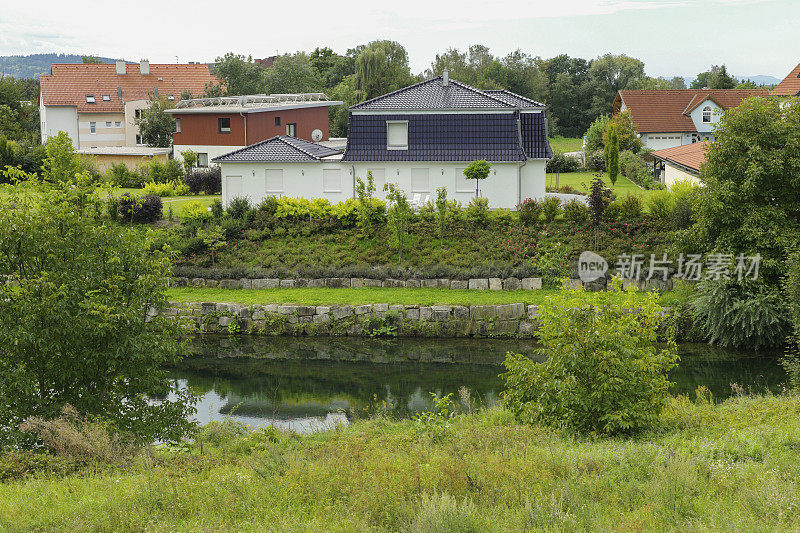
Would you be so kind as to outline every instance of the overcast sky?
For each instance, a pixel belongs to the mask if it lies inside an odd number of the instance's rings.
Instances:
[[[782,79],[800,60],[800,0],[409,0],[385,2],[372,0],[304,1],[208,1],[176,2],[149,0],[130,2],[70,0],[38,0],[32,3],[4,0],[0,9],[0,55],[54,52],[92,54],[136,60],[147,57],[152,62],[210,61],[229,50],[258,57],[328,46],[339,52],[374,39],[393,39],[407,48],[413,73],[427,69],[436,53],[451,47],[463,49],[474,43],[486,44],[497,56],[518,48],[533,55],[549,57],[562,53],[589,59],[608,52],[629,54],[644,61],[649,76],[692,76],[714,64],[726,63],[729,72],[741,76],[768,74]]]

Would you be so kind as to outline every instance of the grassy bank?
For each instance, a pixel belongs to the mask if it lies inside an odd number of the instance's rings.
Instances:
[[[583,138],[570,138],[559,136],[549,138],[549,142],[553,151],[557,153],[576,152],[583,150]]]
[[[433,305],[438,304],[461,305],[491,305],[511,303],[523,303],[533,305],[542,305],[547,297],[559,291],[552,289],[547,289],[532,291],[489,291],[440,289],[368,288],[343,289],[323,288],[267,289],[259,290],[203,288],[170,288],[167,293],[169,301],[182,302],[222,302],[246,304],[290,303],[301,305],[351,305],[381,303],[409,305]],[[664,292],[661,296],[662,305],[671,306],[683,301],[688,295],[685,291]]]
[[[444,431],[417,431],[415,422],[374,419],[329,433],[299,437],[259,431],[247,436],[228,425],[206,429],[200,443],[172,451],[158,450],[144,454],[122,466],[61,477],[45,477],[0,483],[0,523],[6,531],[47,530],[140,531],[215,530],[328,531],[731,531],[797,530],[800,526],[799,401],[797,397],[734,398],[718,406],[673,398],[661,418],[660,429],[633,439],[595,440],[571,437],[549,429],[520,425],[501,409],[457,417]]]

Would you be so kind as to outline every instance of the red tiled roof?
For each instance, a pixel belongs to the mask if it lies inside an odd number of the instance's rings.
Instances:
[[[792,71],[783,81],[774,88],[771,94],[775,96],[793,96],[800,95],[800,63]]]
[[[216,77],[211,75],[206,64],[150,64],[150,75],[139,75],[140,63],[126,65],[126,75],[116,75],[116,64],[52,64],[51,74],[40,76],[40,91],[44,105],[58,105],[77,106],[78,113],[97,112],[124,112],[124,101],[147,99],[157,86],[159,98],[174,94],[175,102],[179,101],[182,92],[187,89],[194,95],[203,94],[206,83],[217,83]],[[86,102],[86,95],[93,95],[96,99],[94,104]],[[104,101],[102,95],[109,95],[110,101]],[[118,88],[121,88],[121,100],[118,94]]]
[[[649,155],[661,160],[674,163],[699,172],[701,165],[705,162],[706,156],[710,143],[706,141],[694,143],[655,151]]]
[[[766,89],[740,90],[731,89],[693,90],[624,90],[617,93],[613,107],[614,113],[619,112],[623,101],[639,133],[695,132],[696,128],[689,114],[694,109],[705,101],[710,99],[724,109],[738,106],[743,99],[753,96],[766,96],[770,93]]]

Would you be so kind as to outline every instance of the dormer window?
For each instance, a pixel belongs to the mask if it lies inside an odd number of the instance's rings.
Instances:
[[[173,94],[169,94],[167,97],[168,100],[170,101],[174,101],[175,98]]]
[[[102,95],[102,100],[105,101],[110,101],[110,95]]]
[[[230,118],[218,118],[218,133],[231,133],[231,122]]]
[[[702,113],[702,122],[705,123],[710,123],[712,118],[712,107],[708,105],[703,108]]]
[[[408,121],[387,121],[387,150],[408,150]]]
[[[89,103],[95,103],[95,96],[93,95],[86,95],[86,102]]]

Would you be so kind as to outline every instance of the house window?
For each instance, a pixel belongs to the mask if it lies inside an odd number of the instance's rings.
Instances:
[[[95,103],[95,99],[94,95],[86,95],[86,102],[89,103]]]
[[[102,95],[102,100],[105,101],[110,101],[110,95]]]
[[[283,193],[284,189],[283,174],[283,169],[265,169],[265,193],[277,194]]]
[[[286,135],[288,136],[295,137],[296,135],[296,124],[294,123],[287,123],[286,126]]]
[[[691,137],[691,141],[692,143],[696,143],[700,141],[701,139],[700,135],[696,134],[692,134]]]
[[[281,125],[281,120],[279,116],[276,116],[274,120],[274,125],[277,127]]]
[[[218,118],[218,129],[219,133],[231,133],[231,127],[230,118]]]
[[[342,191],[341,182],[341,169],[323,169],[323,192],[328,193],[339,193]]]
[[[136,137],[136,141],[135,141],[137,145],[143,145],[145,144],[143,138],[144,137],[140,134],[137,134]]]
[[[119,121],[115,121],[115,127],[119,128],[120,126],[121,128],[121,122]]]
[[[408,121],[387,121],[387,150],[408,150]]]
[[[208,167],[208,154],[206,153],[198,153],[197,156],[197,166],[200,167]]]
[[[464,175],[465,167],[459,167],[455,169],[455,187],[454,189],[456,193],[475,193],[475,187],[474,180],[468,180]]]
[[[141,109],[135,109],[134,111],[134,115],[135,119],[139,119],[142,118],[143,110]]]
[[[96,132],[96,122],[90,122],[89,125],[91,134],[95,134]]]
[[[176,118],[175,121],[175,133],[180,133],[181,131],[181,120],[180,118]]]
[[[109,128],[113,127],[112,126],[112,122],[108,121],[106,123],[106,127]]]
[[[702,122],[705,123],[709,123],[711,122],[712,114],[712,110],[711,106],[705,106],[702,111]]]
[[[412,168],[411,174],[412,182],[412,192],[417,193],[425,193],[430,191],[429,180],[429,168]]]

